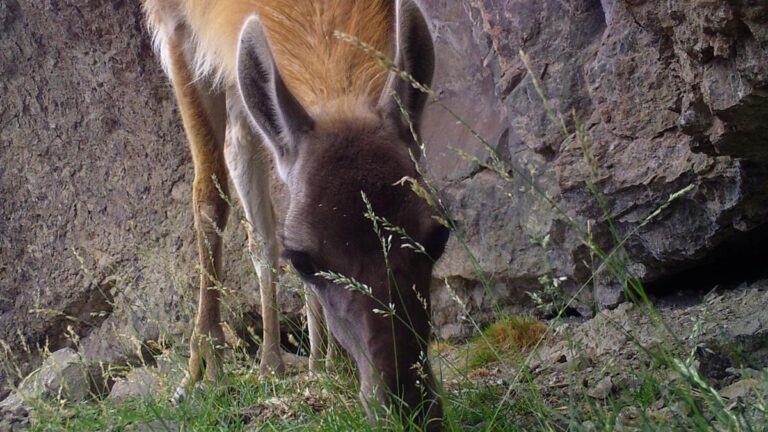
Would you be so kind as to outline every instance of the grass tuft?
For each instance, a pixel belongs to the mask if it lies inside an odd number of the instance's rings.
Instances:
[[[514,316],[506,316],[492,324],[479,335],[475,337],[469,348],[472,354],[467,363],[468,369],[475,369],[494,362],[505,361],[510,361],[523,351],[537,344],[545,334],[547,327],[544,323],[531,318]]]

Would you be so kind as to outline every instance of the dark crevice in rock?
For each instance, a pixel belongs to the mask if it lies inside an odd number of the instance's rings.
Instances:
[[[475,164],[475,165],[467,174],[448,183],[450,185],[459,185],[464,182],[470,180],[479,174],[490,169],[484,166],[479,164]]]
[[[509,69],[504,71],[500,79],[500,87],[498,92],[501,96],[503,100],[516,89],[519,87],[519,86],[527,76],[528,72],[526,69],[513,70]]]
[[[678,130],[678,125],[675,125],[658,131],[651,137],[654,139],[660,138],[666,134],[673,132]],[[679,112],[671,111],[677,114],[679,114]]]
[[[683,108],[678,121],[679,130],[686,135],[696,138],[697,143],[704,140],[704,133],[711,127],[713,119],[711,110],[704,100],[701,92],[700,85],[695,85],[691,90],[688,97],[683,99]]]
[[[300,355],[308,355],[309,351],[309,334],[306,321],[303,317],[287,316],[282,316],[280,323],[280,342],[283,350],[290,353]],[[233,329],[238,337],[245,343],[245,349],[248,354],[255,356],[258,354],[261,344],[261,339],[263,336],[263,324],[261,314],[254,311],[249,311],[244,313],[240,322],[234,324]]]
[[[49,350],[57,350],[64,347],[71,347],[74,343],[71,339],[70,330],[82,338],[86,337],[95,329],[102,325],[114,310],[114,304],[113,287],[111,282],[106,282],[91,291],[86,292],[84,296],[76,299],[53,321],[47,330],[44,342]]]
[[[755,281],[766,278],[768,274],[768,223],[748,232],[740,233],[731,237],[713,249],[702,259],[693,266],[683,271],[645,284],[647,293],[657,296],[673,295],[688,292],[697,292],[701,295],[717,287],[728,289],[733,288],[742,283]]]
[[[644,26],[644,25],[634,14],[630,13],[629,14],[629,15],[633,23],[637,26],[644,31],[646,31],[649,29]]]
[[[498,139],[495,147],[497,155],[501,160],[506,161],[510,161],[511,156],[510,151],[510,131],[509,126],[503,130]]]
[[[547,146],[546,146],[536,150],[538,154],[542,156],[546,162],[551,162],[557,158],[559,154],[556,150],[551,147]]]
[[[713,143],[716,150],[721,154],[737,157],[760,160],[768,160],[768,127],[762,119],[768,118],[768,97],[761,94],[755,94],[744,97],[736,106],[715,112],[717,119],[722,122],[724,131]]]

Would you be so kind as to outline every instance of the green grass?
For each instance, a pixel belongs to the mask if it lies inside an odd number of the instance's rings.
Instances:
[[[529,318],[513,316],[505,316],[500,319],[481,332],[481,334],[475,337],[467,349],[470,354],[467,365],[468,369],[475,369],[491,363],[504,360],[508,362],[528,348],[536,344],[542,337],[546,331],[546,326],[539,321]]]
[[[170,403],[170,395],[161,394],[116,405],[108,400],[71,404],[46,403],[41,400],[34,404],[32,431],[86,430],[90,431],[111,430],[117,431],[145,425],[152,430],[200,430],[221,431],[262,430],[365,430],[371,429],[353,393],[354,386],[349,379],[336,376],[332,379],[325,377],[311,379],[304,375],[285,378],[260,380],[249,374],[230,375],[230,384],[218,386],[210,385],[206,388],[197,390],[177,404]]]
[[[169,394],[158,394],[151,397],[128,401],[119,406],[107,399],[72,404],[62,400],[39,400],[32,403],[32,431],[70,431],[177,430],[235,431],[250,430],[279,431],[293,430],[312,431],[371,430],[409,430],[404,426],[389,419],[371,426],[357,398],[355,381],[351,376],[323,375],[311,377],[305,373],[284,378],[261,379],[245,371],[230,375],[230,384],[199,389],[177,404],[171,403]],[[447,394],[445,407],[449,417],[453,419],[449,427],[453,430],[516,430],[516,414],[526,410],[525,403],[511,406],[511,411],[492,427],[486,427],[506,389],[500,386],[465,385]]]

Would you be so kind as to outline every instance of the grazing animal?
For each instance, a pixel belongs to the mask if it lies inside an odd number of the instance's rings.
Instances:
[[[193,207],[201,268],[199,302],[185,387],[205,378],[216,381],[221,369],[220,347],[223,342],[218,291],[211,288],[220,277],[222,240],[219,234],[227,221],[227,177],[232,180],[252,229],[249,233],[261,291],[264,330],[260,366],[262,371],[283,372],[273,271],[278,265],[278,238],[270,194],[268,154],[272,155],[280,177],[287,185],[289,204],[281,237],[284,256],[291,262],[321,306],[330,331],[355,361],[359,373],[361,398],[370,416],[377,406],[402,406],[402,414],[414,416],[431,429],[440,428],[441,406],[427,358],[429,334],[429,285],[434,261],[442,254],[449,231],[434,221],[432,208],[398,180],[406,177],[421,179],[409,152],[416,149],[410,126],[418,127],[427,96],[381,66],[366,52],[334,36],[336,30],[350,34],[390,57],[419,82],[430,84],[435,66],[432,39],[420,8],[411,0],[144,0],[144,8],[161,60],[174,89],[194,161]],[[367,204],[380,217],[401,228],[426,250],[402,247],[405,240],[395,235],[386,257],[370,216],[366,217]],[[319,355],[320,324],[315,314],[309,314],[311,346],[310,369],[316,368]],[[320,273],[343,275],[358,282],[358,290]]]

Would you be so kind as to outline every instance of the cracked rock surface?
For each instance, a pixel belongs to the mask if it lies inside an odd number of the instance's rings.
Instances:
[[[465,164],[466,170],[455,170],[452,165],[436,157],[437,171],[447,201],[478,264],[472,263],[454,238],[436,272],[434,319],[442,336],[463,336],[473,328],[459,319],[465,311],[480,321],[490,321],[499,310],[515,311],[528,297],[525,293],[541,289],[540,277],[565,278],[561,285],[565,293],[582,292],[576,309],[584,315],[620,303],[623,284],[607,272],[595,272],[602,263],[591,254],[574,222],[605,251],[626,237],[626,266],[647,283],[659,282],[663,291],[682,288],[662,281],[686,269],[725,262],[725,271],[736,253],[760,255],[768,204],[766,160],[768,136],[764,120],[768,112],[768,7],[758,2],[714,1],[655,2],[620,0],[468,0],[462,5],[477,47],[464,57],[475,65],[463,84],[435,82],[439,93],[454,111],[470,116],[480,100],[504,120],[489,128],[479,122],[478,130],[506,163],[511,177],[506,180],[481,164]],[[462,142],[454,146],[488,164],[488,152],[477,143]],[[536,77],[552,111],[565,113],[561,121],[547,112],[532,78]],[[495,91],[482,97],[472,85],[481,76]],[[651,220],[646,220],[676,192],[691,187]],[[446,2],[427,1],[434,14],[440,16]],[[430,142],[429,127],[425,135],[429,148],[440,147],[439,141]],[[459,96],[442,88],[468,89]],[[478,266],[489,278],[485,283],[478,275]],[[466,52],[459,43],[447,51]],[[443,35],[445,42],[462,39]],[[604,197],[602,208],[594,193]],[[559,210],[542,198],[546,194]],[[530,60],[526,67],[520,51]]]

